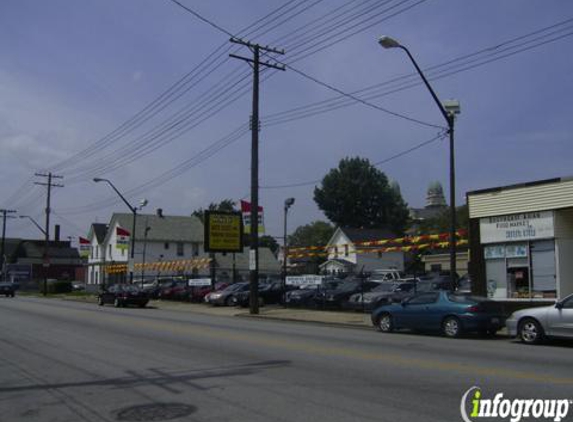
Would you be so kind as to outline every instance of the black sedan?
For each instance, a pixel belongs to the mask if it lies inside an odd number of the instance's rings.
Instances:
[[[145,292],[136,286],[127,284],[117,284],[109,287],[98,294],[98,305],[102,306],[106,304],[112,304],[116,307],[121,307],[129,305],[134,305],[142,308],[146,306],[149,300],[149,299]]]
[[[347,301],[350,296],[356,293],[361,293],[368,292],[375,287],[379,286],[381,284],[376,282],[366,281],[359,279],[353,279],[349,280],[346,280],[332,289],[327,289],[320,292],[315,298],[317,306],[341,308],[343,302]]]
[[[13,283],[0,283],[0,295],[4,295],[7,297],[15,297],[15,287]]]
[[[416,282],[382,282],[369,292],[363,293],[356,293],[350,296],[349,300],[343,303],[343,307],[347,309],[370,311],[385,303],[400,302],[404,299],[414,294],[416,286]]]

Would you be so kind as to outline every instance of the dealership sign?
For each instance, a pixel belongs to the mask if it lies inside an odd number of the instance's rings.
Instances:
[[[318,286],[321,285],[324,278],[323,276],[313,275],[304,275],[300,276],[287,276],[285,282],[286,285],[298,286],[309,285],[314,285]]]
[[[489,217],[480,219],[480,229],[481,243],[495,243],[515,241],[524,241],[537,239],[554,238],[554,216],[552,211],[544,211],[542,212],[536,212],[524,213],[502,216]]]
[[[242,252],[242,243],[243,229],[241,213],[237,212],[205,211],[204,217],[205,239],[205,252]]]

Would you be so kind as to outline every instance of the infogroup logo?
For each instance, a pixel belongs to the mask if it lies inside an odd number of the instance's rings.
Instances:
[[[493,395],[493,398],[484,398],[480,387],[473,386],[464,393],[461,400],[460,411],[464,422],[475,422],[482,418],[498,418],[502,420],[508,420],[511,422],[519,422],[525,419],[543,419],[558,422],[562,421],[568,414],[573,401],[568,399],[510,399],[504,398],[504,393],[500,392]]]

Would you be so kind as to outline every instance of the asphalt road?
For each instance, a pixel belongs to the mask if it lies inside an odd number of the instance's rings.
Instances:
[[[506,339],[447,339],[436,336],[407,334],[382,334],[374,331],[236,317],[220,317],[154,309],[120,309],[56,300],[18,297],[14,299],[0,298],[0,421],[143,421],[147,420],[260,422],[279,421],[345,422],[354,421],[461,421],[460,403],[463,393],[473,386],[480,386],[484,399],[502,391],[506,397],[529,398],[573,398],[573,356],[571,344],[563,343],[531,347]],[[573,404],[567,419],[573,420]]]

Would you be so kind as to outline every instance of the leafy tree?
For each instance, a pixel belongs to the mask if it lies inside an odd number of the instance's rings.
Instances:
[[[289,237],[288,235],[289,246],[293,247],[316,246],[325,246],[332,236],[335,230],[335,229],[330,223],[322,221],[314,221],[312,223],[298,227]]]
[[[321,186],[317,186],[314,191],[314,200],[330,221],[339,226],[358,228],[388,228],[399,234],[403,233],[408,223],[409,213],[406,205],[396,185],[391,186],[386,175],[371,164],[368,159],[357,158],[346,158],[340,161],[338,168],[333,169],[322,179]]]
[[[428,233],[447,233],[450,229],[450,208],[445,208],[438,216],[424,220],[419,223],[419,232],[423,234]],[[456,208],[456,229],[463,229],[468,230],[469,226],[469,213],[467,205],[463,205]]]
[[[270,248],[270,249],[275,256],[277,256],[278,251],[280,247],[278,243],[275,238],[269,235],[264,235],[259,238],[259,247],[265,247]]]
[[[211,211],[238,211],[235,207],[235,201],[231,199],[225,199],[218,203],[210,203],[206,210]],[[201,208],[193,211],[191,215],[198,217],[204,224],[204,215],[205,209]]]

